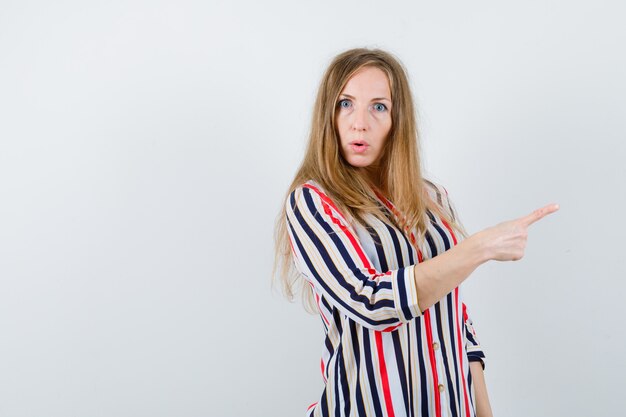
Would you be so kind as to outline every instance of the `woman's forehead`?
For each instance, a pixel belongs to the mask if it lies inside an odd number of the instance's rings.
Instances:
[[[371,98],[391,98],[391,92],[388,78],[385,72],[379,68],[375,67],[369,66],[358,70],[348,81],[341,92],[341,94],[348,95],[358,98],[363,98],[363,96],[368,96]]]

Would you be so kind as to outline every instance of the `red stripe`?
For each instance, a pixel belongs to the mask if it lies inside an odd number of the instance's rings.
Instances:
[[[435,354],[433,346],[433,340],[431,324],[430,319],[430,311],[426,310],[424,313],[424,317],[426,328],[427,337],[428,349],[432,371],[434,387],[436,416],[441,417],[441,408],[438,377]]]
[[[456,316],[457,338],[458,353],[459,357],[460,367],[462,371],[463,391],[464,394],[465,412],[468,417],[470,415],[468,394],[467,390],[466,381],[464,373],[463,354],[461,342],[461,337],[460,322],[458,314],[459,308],[459,303],[458,299],[459,295],[459,291],[458,286],[455,290],[455,311],[457,312]]]
[[[382,332],[390,332],[396,329],[402,325],[403,325],[403,323],[399,323],[399,324],[391,326],[382,330]]]
[[[290,246],[292,250],[292,253],[295,255],[296,254],[295,249],[291,240],[291,239],[290,237],[289,242]]]
[[[442,220],[441,218],[442,222],[449,232],[451,235],[455,246],[457,243],[457,239],[449,224],[443,219]]]
[[[316,187],[315,186],[308,183],[306,183],[302,186],[313,190],[320,196],[320,198],[328,204],[332,206],[344,219],[345,217],[336,206],[332,200]]]
[[[382,337],[382,333],[376,330],[375,337],[377,350],[379,361],[379,365],[383,387],[383,391],[387,413],[387,416],[394,417],[394,413],[390,390],[389,385],[388,377],[384,355]]]
[[[379,193],[375,191],[375,193],[380,200],[382,200],[385,205],[395,214],[395,209],[392,203]]]

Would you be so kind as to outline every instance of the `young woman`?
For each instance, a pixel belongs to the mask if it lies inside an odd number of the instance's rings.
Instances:
[[[480,265],[490,260],[519,260],[524,254],[528,225],[559,209],[557,205],[549,205],[522,218],[502,223],[468,237],[459,221],[445,188],[423,178],[418,150],[418,139],[413,102],[405,71],[397,59],[382,50],[354,49],[340,54],[333,60],[322,79],[314,109],[310,138],[304,159],[286,195],[285,204],[276,224],[276,263],[287,295],[292,298],[297,284],[304,283],[304,294],[321,317],[325,332],[321,368],[325,387],[318,400],[307,409],[307,416],[472,416],[487,417],[492,415],[483,374],[484,355],[458,286]]]

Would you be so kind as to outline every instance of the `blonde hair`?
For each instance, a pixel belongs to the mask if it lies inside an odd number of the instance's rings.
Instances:
[[[371,214],[384,221],[390,220],[380,208],[372,189],[376,187],[369,182],[362,169],[351,165],[340,155],[339,138],[335,122],[336,111],[339,96],[348,81],[356,72],[365,67],[375,67],[381,69],[388,77],[392,101],[391,112],[392,126],[379,159],[381,188],[389,192],[386,196],[404,216],[404,224],[396,224],[402,231],[415,231],[416,242],[422,242],[428,225],[427,209],[433,211],[465,237],[465,232],[460,224],[428,196],[425,180],[422,175],[415,110],[406,72],[399,60],[389,53],[378,49],[357,48],[345,51],[334,58],[322,78],[313,110],[310,134],[303,161],[285,195],[284,202],[294,189],[309,180],[313,180],[320,184],[342,213],[350,220],[363,225],[363,213]],[[314,311],[312,291],[308,285],[302,286],[303,280],[295,267],[286,222],[286,211],[284,203],[275,223],[275,256],[272,276],[281,282],[284,295],[291,300],[301,287],[305,307],[310,311]]]

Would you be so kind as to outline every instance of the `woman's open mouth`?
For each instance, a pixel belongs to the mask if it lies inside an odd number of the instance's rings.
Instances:
[[[356,153],[362,153],[366,151],[369,147],[367,143],[360,141],[356,142],[352,142],[350,145],[351,149]]]

